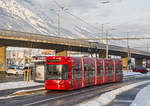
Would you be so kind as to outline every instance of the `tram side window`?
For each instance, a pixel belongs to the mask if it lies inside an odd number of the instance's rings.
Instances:
[[[91,76],[95,77],[93,76],[95,76],[95,68],[92,64],[91,67]]]
[[[78,78],[82,78],[81,71],[81,66],[77,65],[75,67],[76,76],[77,80]]]
[[[95,76],[95,69],[94,65],[92,69],[93,73],[93,76]]]
[[[102,70],[102,66],[98,66],[97,69],[98,67],[97,71],[98,69],[98,76],[101,76],[102,72],[101,74]]]
[[[112,71],[111,71],[114,76],[114,65],[111,65]]]
[[[116,75],[118,72],[118,65],[116,65]]]
[[[84,76],[86,78],[88,78],[88,65],[86,64],[85,63],[84,68],[85,73]]]
[[[111,65],[111,69],[113,69],[111,71],[114,76],[114,65]]]
[[[105,66],[105,74],[107,77],[108,74],[108,70],[109,72],[108,67],[109,66]]]
[[[119,70],[119,65],[116,65],[116,74],[119,74],[120,68]]]

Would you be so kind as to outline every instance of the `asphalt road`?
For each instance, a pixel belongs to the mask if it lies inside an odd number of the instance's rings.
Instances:
[[[69,106],[78,104],[82,102],[85,102],[92,98],[96,97],[106,92],[116,89],[125,85],[141,81],[150,80],[150,78],[148,77],[143,77],[145,78],[132,79],[117,83],[113,83],[104,85],[95,86],[83,88],[75,91],[49,91],[45,93],[40,93],[29,95],[27,95],[16,97],[4,99],[0,99],[0,106],[34,106]]]

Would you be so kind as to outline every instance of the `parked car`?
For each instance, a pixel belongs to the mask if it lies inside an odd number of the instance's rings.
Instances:
[[[144,74],[148,72],[148,70],[144,67],[135,67],[133,70],[133,72],[139,72]]]
[[[6,72],[7,72],[8,75],[16,75],[17,73],[16,69],[14,68],[16,67],[10,67],[12,68],[8,68]]]
[[[6,71],[8,75],[12,75],[17,74],[16,69],[17,65],[12,64],[8,64],[10,65],[7,65],[7,70]]]
[[[8,67],[7,71],[6,71],[8,75],[15,75],[24,74],[24,71],[27,70],[28,70],[28,66],[14,66],[16,67],[10,66],[12,67]],[[31,75],[33,72],[33,67],[31,66],[29,66],[30,71],[31,69]]]

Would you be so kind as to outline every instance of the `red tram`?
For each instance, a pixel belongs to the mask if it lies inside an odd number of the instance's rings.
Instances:
[[[84,57],[71,57],[55,56],[51,56],[46,58],[46,65],[47,67],[46,72],[45,89],[48,90],[73,90],[88,86],[96,85],[113,82],[121,81],[123,77],[122,70],[122,62],[121,60],[103,59],[99,59]]]

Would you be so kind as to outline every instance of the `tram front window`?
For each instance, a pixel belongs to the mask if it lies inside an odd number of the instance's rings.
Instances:
[[[67,64],[65,65],[47,65],[47,68],[46,77],[47,75],[46,79],[51,80],[58,80],[56,79],[63,80],[68,79],[68,75],[69,69]]]

